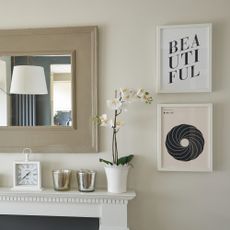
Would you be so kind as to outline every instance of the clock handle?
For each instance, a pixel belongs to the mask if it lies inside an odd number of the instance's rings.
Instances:
[[[30,148],[25,148],[24,147],[23,152],[25,155],[25,161],[29,161],[29,154],[33,153],[32,152],[32,149]]]

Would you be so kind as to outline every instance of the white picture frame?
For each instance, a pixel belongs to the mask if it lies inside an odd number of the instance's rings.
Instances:
[[[157,107],[157,168],[161,171],[177,171],[210,172],[213,170],[212,135],[212,112],[213,108],[212,104],[158,104]]]
[[[157,28],[157,90],[156,88],[157,93],[185,93],[208,92],[212,92],[212,24],[192,24],[190,25],[181,25],[159,26]]]

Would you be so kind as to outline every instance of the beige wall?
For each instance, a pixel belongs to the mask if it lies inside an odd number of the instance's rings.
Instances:
[[[144,87],[154,93],[156,74],[156,25],[171,24],[202,23],[208,22],[213,23],[213,78],[214,92],[210,94],[154,95],[154,105],[148,106],[140,104],[132,105],[125,117],[129,117],[127,124],[119,135],[119,142],[120,152],[125,154],[132,153],[136,155],[129,179],[129,186],[137,192],[137,198],[129,204],[129,222],[132,230],[217,230],[228,230],[230,226],[230,162],[229,139],[230,121],[230,99],[229,95],[230,87],[230,54],[230,1],[226,0],[90,0],[23,0],[19,1],[7,0],[0,0],[0,28],[16,28],[91,25],[99,25],[100,35],[99,50],[100,54],[99,95],[101,112],[105,111],[105,99],[113,96],[112,90],[116,87],[124,86],[133,87]],[[156,105],[160,102],[174,103],[181,102],[214,102],[214,173],[157,172],[156,167]],[[57,154],[35,155],[33,159],[40,159],[43,164],[43,186],[51,186],[51,172],[53,168],[65,167],[74,169],[85,168],[90,168],[98,170],[97,187],[105,187],[105,178],[102,165],[98,163],[98,157],[109,157],[111,136],[108,130],[102,129],[100,142],[101,154]],[[12,186],[12,160],[23,158],[18,154],[0,154],[0,186]]]

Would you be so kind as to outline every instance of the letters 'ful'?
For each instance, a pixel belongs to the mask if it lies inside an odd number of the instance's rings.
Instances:
[[[199,60],[199,49],[198,49],[200,45],[199,42],[197,35],[196,35],[191,40],[188,36],[180,39],[169,42],[169,67],[173,70],[169,72],[169,84],[173,83],[174,79],[178,78],[180,80],[184,80],[190,78],[196,77],[200,75],[200,71],[196,72],[195,65]],[[180,67],[179,69],[179,65],[180,63]]]

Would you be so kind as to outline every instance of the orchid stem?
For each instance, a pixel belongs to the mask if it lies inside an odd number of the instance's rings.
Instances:
[[[114,145],[115,133],[113,129],[112,145],[112,151],[113,163],[115,163],[115,154]]]
[[[113,159],[113,163],[117,165],[118,157],[117,141],[116,134],[116,128],[117,120],[118,112],[119,111],[115,110],[114,120],[113,129],[113,138],[112,145]]]

